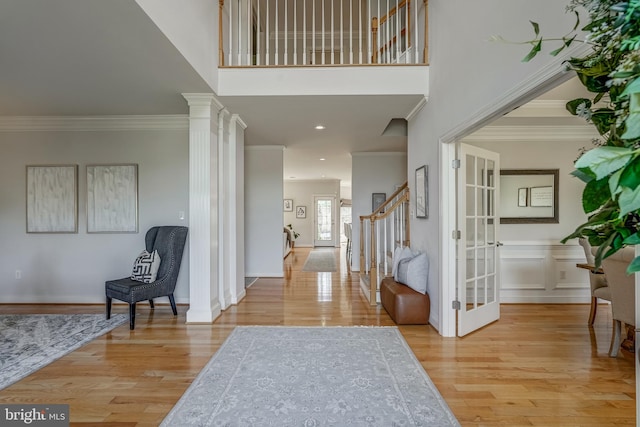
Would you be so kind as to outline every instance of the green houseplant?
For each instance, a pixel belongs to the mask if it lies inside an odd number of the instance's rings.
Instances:
[[[531,61],[541,50],[543,43],[555,43],[559,45],[550,54],[555,56],[574,43],[587,43],[593,48],[585,56],[568,59],[567,66],[576,73],[580,81],[593,96],[571,100],[566,105],[567,110],[572,114],[583,118],[593,125],[601,137],[594,141],[594,147],[586,151],[576,160],[573,175],[585,183],[582,199],[582,206],[589,219],[563,240],[563,243],[572,238],[586,237],[592,246],[597,246],[596,264],[625,246],[640,244],[640,0],[619,1],[611,0],[572,0],[566,10],[576,15],[576,24],[570,32],[559,38],[546,38],[541,35],[539,24],[531,22],[536,37],[523,43],[533,46],[522,61]],[[628,273],[640,271],[640,257],[636,257],[629,266]],[[580,14],[583,10],[588,15],[586,25],[580,26]]]

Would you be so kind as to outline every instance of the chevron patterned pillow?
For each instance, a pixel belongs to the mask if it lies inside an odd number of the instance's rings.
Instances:
[[[160,264],[160,258],[156,250],[150,253],[145,250],[136,258],[133,267],[133,271],[130,277],[133,280],[147,283],[151,283],[155,281]]]

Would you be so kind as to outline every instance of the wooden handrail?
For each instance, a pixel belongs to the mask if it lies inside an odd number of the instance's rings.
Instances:
[[[389,10],[388,14],[384,15],[380,20],[380,25],[384,24],[390,17],[395,15],[399,9],[404,8],[407,2],[411,0],[404,0],[399,3],[397,7],[393,7],[393,8]]]
[[[383,209],[390,204],[393,199],[408,187],[408,181],[405,181],[394,193],[371,214],[372,216],[378,214]]]

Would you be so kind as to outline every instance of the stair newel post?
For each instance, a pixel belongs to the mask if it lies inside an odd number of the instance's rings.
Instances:
[[[405,237],[404,235],[405,242],[405,246],[410,246],[410,200],[411,200],[409,187],[406,187],[405,202],[406,209],[404,209],[405,219]]]
[[[376,246],[375,221],[375,217],[373,214],[370,218],[371,235],[370,242],[371,240],[370,253],[371,264],[370,273],[370,305],[372,306],[377,305],[377,300],[376,295],[378,283],[377,272],[377,263]]]
[[[218,24],[219,30],[219,66],[224,66],[224,60],[223,37],[223,18],[224,0],[219,0],[219,20]]]
[[[372,21],[372,51],[373,49],[372,62],[374,64],[378,62],[378,45],[377,41],[378,25],[378,18],[373,16]]]

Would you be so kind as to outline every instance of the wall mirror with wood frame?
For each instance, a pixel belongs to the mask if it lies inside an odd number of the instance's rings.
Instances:
[[[559,223],[559,169],[538,169],[522,170],[502,169],[500,173],[500,224],[507,224]]]

